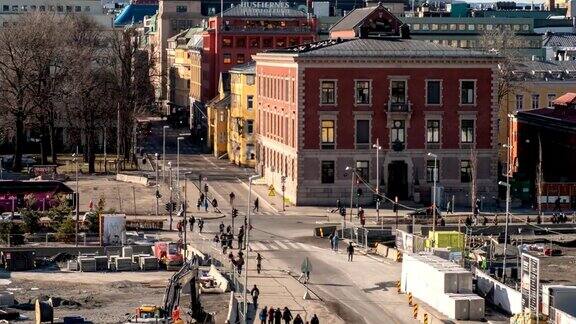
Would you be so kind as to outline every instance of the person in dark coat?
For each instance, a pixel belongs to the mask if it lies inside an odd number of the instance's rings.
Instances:
[[[274,320],[275,312],[274,308],[271,306],[268,311],[268,324],[273,324]]]
[[[354,249],[352,242],[349,242],[349,246],[347,247],[348,257],[348,261],[351,262],[353,261]]]
[[[190,231],[193,232],[194,226],[196,220],[194,216],[191,216],[189,220]]]
[[[310,322],[310,324],[320,324],[319,320],[316,314],[314,314]]]
[[[293,317],[288,307],[284,307],[284,312],[283,310],[282,318],[285,322],[285,324],[289,324]]]
[[[298,313],[294,319],[293,324],[304,324],[304,323],[302,319]]]
[[[274,313],[274,324],[281,324],[282,317],[282,313],[280,309],[281,308],[277,308],[275,312]]]
[[[259,200],[257,197],[254,202],[253,212],[258,212],[259,210]]]
[[[253,300],[253,304],[256,309],[257,307],[257,303],[260,291],[256,285],[254,285],[254,286],[250,292],[251,295]]]
[[[268,315],[268,311],[267,306],[264,306],[264,307],[259,314],[260,323],[262,324],[266,324],[266,322]]]

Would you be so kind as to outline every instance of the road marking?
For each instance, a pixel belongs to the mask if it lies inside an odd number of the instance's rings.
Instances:
[[[257,250],[262,251],[260,250],[265,250],[267,249],[265,245],[260,242],[253,242],[249,244],[253,250]]]
[[[296,243],[288,242],[283,242],[287,245],[293,248],[294,249],[301,249],[301,246],[297,245]]]
[[[283,243],[279,241],[276,241],[274,242],[282,248],[285,249],[289,249],[289,247],[284,244]]]

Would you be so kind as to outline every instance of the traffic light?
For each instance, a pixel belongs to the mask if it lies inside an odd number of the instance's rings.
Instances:
[[[166,203],[165,205],[165,209],[168,213],[169,212],[171,211],[171,207],[172,207],[171,203]]]
[[[159,191],[160,190],[156,190],[155,194],[156,198],[160,199],[162,196]]]
[[[234,208],[232,210],[232,217],[235,218],[238,216],[238,209]]]
[[[357,195],[360,196],[361,196],[363,192],[362,189],[363,188],[358,188],[357,191]]]
[[[398,203],[394,202],[393,205],[393,211],[394,213],[398,212]]]
[[[339,212],[341,216],[346,216],[346,209],[344,207],[340,207],[340,208]]]

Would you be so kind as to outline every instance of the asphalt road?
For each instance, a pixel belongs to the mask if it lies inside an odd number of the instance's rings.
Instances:
[[[348,263],[344,254],[330,251],[328,241],[311,237],[317,222],[325,219],[305,215],[293,216],[277,215],[264,201],[260,201],[260,211],[252,215],[251,222],[254,228],[251,233],[252,250],[260,252],[266,258],[271,258],[295,274],[299,274],[300,265],[306,256],[313,265],[310,284],[310,289],[321,298],[341,317],[348,323],[415,323],[410,317],[410,312],[405,303],[400,303],[399,297],[395,292],[395,283],[399,277],[400,265],[357,255],[355,262]],[[211,156],[202,154],[200,149],[191,144],[190,140],[186,139],[180,142],[180,167],[181,177],[186,173],[192,173],[187,176],[197,184],[199,177],[206,179],[211,194],[217,198],[222,211],[226,215],[230,215],[229,192],[235,192],[234,208],[239,209],[239,216],[236,223],[242,223],[250,205],[255,200],[253,195],[249,201],[248,177],[255,172],[251,169],[241,168],[230,164],[227,160],[218,160]],[[144,144],[145,151],[150,154],[157,152],[162,153],[162,127],[157,125],[152,128],[152,133]],[[183,131],[168,129],[166,133],[166,161],[172,161],[173,171],[176,164],[176,137]],[[227,216],[223,220],[228,224],[231,218]]]

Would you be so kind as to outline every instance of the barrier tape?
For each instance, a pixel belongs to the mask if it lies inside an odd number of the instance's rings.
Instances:
[[[413,313],[413,318],[416,319],[417,319],[418,315],[418,304],[414,304]]]
[[[413,297],[411,293],[409,291],[408,296],[408,302],[409,306],[413,306]]]
[[[396,285],[397,289],[397,293],[400,294],[401,292],[401,282],[399,281],[397,281]]]
[[[428,324],[428,315],[429,314],[425,313],[423,318],[423,322],[424,324]]]

